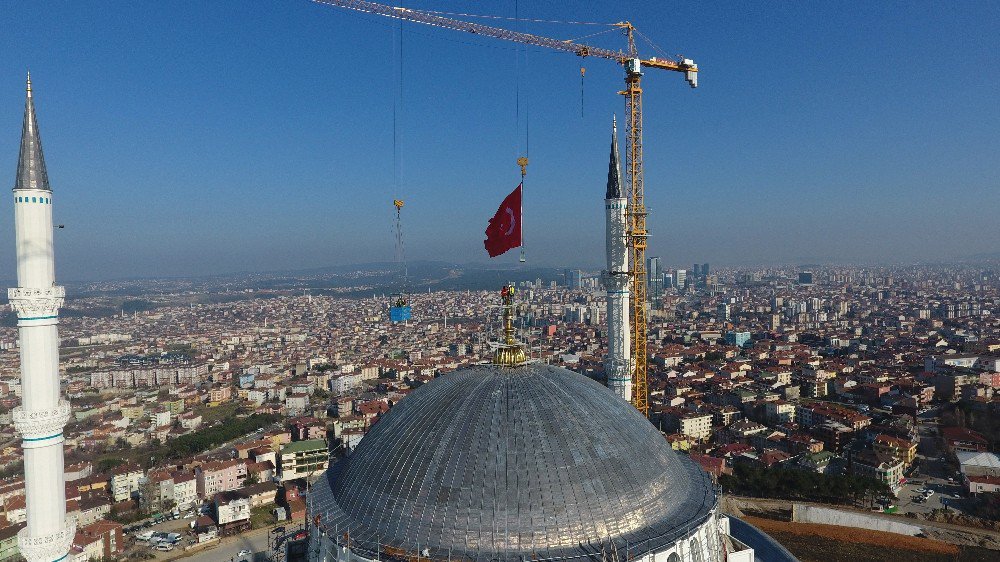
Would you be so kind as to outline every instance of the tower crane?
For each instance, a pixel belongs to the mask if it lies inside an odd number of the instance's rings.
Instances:
[[[648,417],[647,286],[645,257],[648,234],[646,225],[647,213],[644,201],[642,130],[643,125],[641,80],[644,68],[681,72],[692,89],[697,87],[698,67],[693,60],[681,57],[677,59],[640,58],[635,41],[636,29],[629,21],[612,24],[621,29],[627,40],[627,51],[617,51],[583,44],[569,40],[561,40],[490,26],[453,19],[422,11],[361,0],[312,0],[317,3],[504,40],[571,53],[581,57],[593,57],[611,60],[625,69],[625,89],[617,92],[626,98],[626,181],[632,290],[632,339],[634,364],[633,371],[633,405]]]

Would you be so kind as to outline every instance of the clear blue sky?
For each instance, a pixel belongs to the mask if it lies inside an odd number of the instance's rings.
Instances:
[[[265,2],[5,2],[0,47],[0,171],[13,186],[23,106],[24,68],[33,73],[40,125],[55,201],[56,220],[68,226],[57,233],[57,272],[62,280],[299,268],[392,259],[392,198],[405,199],[405,233],[409,258],[486,261],[482,240],[486,221],[519,178],[514,159],[525,147],[525,110],[529,116],[531,162],[525,188],[527,255],[535,265],[599,266],[603,258],[603,205],[611,115],[623,112],[620,68],[613,63],[531,48],[521,55],[514,44],[411,24],[403,24],[402,108],[399,114],[401,185],[395,188],[393,169],[393,98],[399,94],[392,21],[295,0]],[[699,89],[690,91],[679,74],[650,71],[646,77],[646,179],[653,253],[673,267],[704,261],[715,264],[934,260],[1000,250],[997,211],[1000,207],[1000,2],[565,2],[520,0],[521,17],[608,22],[630,19],[663,50],[694,58],[702,69]],[[514,1],[413,0],[406,7],[514,16]],[[575,38],[604,30],[599,26],[494,22],[560,38]],[[13,216],[9,204],[0,225],[0,262],[13,278]],[[614,32],[585,40],[608,48],[622,45]],[[587,66],[582,118],[579,69]],[[518,124],[515,99],[518,88],[523,102]],[[515,251],[496,260],[515,264]]]

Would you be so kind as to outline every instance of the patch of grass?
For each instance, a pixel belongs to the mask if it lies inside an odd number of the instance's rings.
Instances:
[[[258,506],[251,508],[251,529],[257,529],[269,527],[277,523],[277,521],[273,512],[274,504],[268,504],[266,505]]]
[[[192,410],[202,416],[202,425],[209,425],[217,421],[224,420],[235,417],[239,407],[239,403],[231,402],[212,407],[205,405],[200,405]]]
[[[5,479],[9,477],[22,476],[24,473],[24,466],[23,461],[17,461],[1,469],[0,470],[0,479]]]

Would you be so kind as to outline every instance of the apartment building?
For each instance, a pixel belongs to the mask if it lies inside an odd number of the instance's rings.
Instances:
[[[197,492],[198,496],[205,499],[212,498],[218,493],[237,489],[242,487],[247,474],[245,460],[232,460],[230,461],[219,461],[206,463],[197,468],[195,473]]]
[[[327,468],[329,457],[328,447],[325,440],[316,439],[293,442],[283,445],[279,451],[280,465],[280,479],[284,481],[306,477],[321,472]]]

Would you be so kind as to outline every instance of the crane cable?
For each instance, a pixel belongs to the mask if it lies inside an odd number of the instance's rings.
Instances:
[[[461,13],[427,10],[411,10],[428,14],[464,17],[522,22],[541,23],[550,23],[576,25],[609,26],[615,27],[617,23],[576,21],[569,21],[551,20],[528,18],[520,18],[516,13],[514,18],[502,16]],[[517,8],[515,5],[515,13]]]
[[[673,58],[668,54],[648,37],[644,34],[638,29],[634,28],[635,33],[655,50],[659,52],[662,55],[667,58]],[[684,57],[678,55],[674,56],[679,59]]]
[[[401,140],[400,132],[403,109],[403,38],[402,19],[397,26],[393,26],[393,44],[392,54],[394,71],[398,62],[398,74],[394,72],[395,87],[393,93],[393,183],[395,194],[399,196],[402,185]],[[402,285],[401,292],[405,297],[408,293],[408,269],[403,238],[400,212],[403,202],[399,199],[394,199],[394,205],[396,209],[395,234],[397,267],[402,268]],[[398,57],[396,51],[396,38],[398,34]]]
[[[402,266],[403,274],[403,293],[406,294],[407,290],[407,283],[408,271],[405,253],[405,247],[402,228],[401,215],[401,210],[404,202],[395,198],[394,203],[396,210],[396,219],[395,223],[396,229],[396,251],[398,263]]]
[[[521,211],[520,215],[521,225],[521,246],[518,260],[522,263],[526,262],[525,249],[524,208],[524,183],[530,148],[528,103],[526,97],[524,102],[525,108],[525,139],[524,154],[520,156],[519,142],[515,140],[515,155],[516,161],[520,168],[521,180]],[[515,139],[520,136],[521,84],[522,72],[521,56],[523,52],[523,72],[527,75],[528,64],[527,46],[520,46],[515,53],[516,68],[515,107]],[[519,18],[519,2],[515,0],[514,5],[515,15],[514,20],[519,22],[524,21]]]

